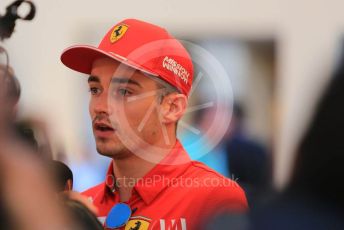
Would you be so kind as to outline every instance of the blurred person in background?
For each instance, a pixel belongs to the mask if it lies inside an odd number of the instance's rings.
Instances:
[[[33,157],[32,149],[25,143],[14,135],[13,136],[11,115],[13,115],[14,107],[17,101],[16,95],[13,95],[13,72],[10,68],[7,61],[0,64],[0,127],[0,229],[61,229],[65,228],[69,229],[73,224],[67,220],[64,211],[60,206],[56,198],[56,195],[52,189],[52,185],[46,175],[46,172],[42,164]],[[1,47],[2,53],[7,52]]]
[[[4,135],[0,137],[0,186],[1,214],[0,221],[1,229],[74,229],[74,226],[77,226],[75,220],[68,220],[65,209],[61,205],[53,188],[53,184],[48,176],[45,168],[37,158],[32,156],[36,153],[31,153],[32,150],[20,141]]]
[[[83,199],[79,194],[64,196],[63,202],[59,199],[61,191],[72,189],[72,182],[73,178],[72,173],[67,166],[60,162],[50,162],[49,158],[41,157],[39,151],[33,132],[26,132],[26,128],[15,126],[16,120],[15,120],[20,91],[19,83],[15,77],[13,69],[9,67],[7,62],[0,64],[0,164],[0,229],[6,229],[10,230],[15,229],[31,230],[44,229],[70,229],[72,230],[99,229],[100,224],[96,219],[94,214],[97,210],[88,201]],[[41,124],[41,122],[35,122],[35,124]]]
[[[47,229],[86,230],[86,229],[93,230],[100,229],[101,224],[97,221],[95,214],[97,210],[88,201],[81,198],[79,194],[73,196],[69,195],[62,200],[57,195],[53,181],[49,178],[47,168],[35,157],[33,157],[35,153],[30,153],[31,149],[17,140],[2,136],[0,138],[0,229],[5,229],[10,230],[14,229],[27,230]]]
[[[71,170],[67,165],[60,161],[52,160],[49,165],[48,170],[49,168],[52,172],[52,175],[54,180],[56,183],[56,187],[57,191],[61,192],[66,191],[72,191],[73,189],[73,174]]]
[[[299,144],[296,150],[296,155],[294,167],[290,181],[286,188],[269,200],[256,206],[251,209],[250,215],[241,215],[234,219],[231,215],[222,215],[212,222],[208,224],[208,229],[216,229],[226,225],[230,228],[244,230],[272,230],[276,229],[285,230],[293,229],[298,230],[310,229],[317,230],[336,230],[344,229],[344,188],[342,184],[344,180],[344,155],[343,151],[344,147],[343,137],[344,121],[344,109],[343,105],[344,97],[344,60],[343,57],[338,68],[326,89],[317,106],[313,117],[309,126]]]
[[[270,165],[267,151],[264,146],[250,137],[244,129],[244,125],[245,113],[242,105],[236,102],[233,107],[232,116],[228,130],[219,144],[207,154],[199,157],[199,149],[205,148],[205,146],[213,141],[211,136],[207,136],[207,139],[203,142],[199,142],[198,146],[189,144],[199,138],[199,135],[189,132],[182,135],[182,142],[185,143],[186,148],[191,157],[205,164],[211,168],[225,176],[235,180],[244,189],[249,202],[250,206],[266,192],[270,186],[271,182]],[[193,122],[202,133],[205,133],[210,126],[217,108],[210,108],[208,109],[200,110],[196,115]]]
[[[104,182],[84,192],[99,210],[98,217],[108,229],[120,228],[133,229],[200,229],[205,218],[221,210],[240,212],[246,211],[247,204],[244,192],[235,182],[224,177],[202,164],[191,160],[176,137],[177,122],[185,112],[193,76],[193,65],[189,55],[183,46],[164,29],[149,23],[133,19],[127,19],[113,26],[104,37],[99,47],[80,45],[69,47],[62,53],[61,60],[68,68],[90,75],[88,79],[91,95],[89,108],[98,152],[112,159]],[[217,182],[213,186],[209,181]],[[190,182],[187,186],[185,179]]]
[[[193,124],[200,132],[202,135],[203,141],[199,141],[200,135],[193,132],[183,132],[181,135],[181,140],[187,151],[192,159],[199,161],[226,177],[230,177],[229,169],[227,163],[227,156],[225,147],[226,139],[227,141],[226,135],[211,151],[206,154],[200,156],[200,149],[209,149],[209,145],[210,147],[214,141],[214,137],[208,135],[204,135],[212,124],[214,116],[213,114],[222,110],[215,107],[211,108],[203,109],[198,111],[195,115],[193,119]]]
[[[317,106],[313,118],[296,151],[296,159],[292,176],[289,184],[283,192],[272,201],[254,211],[252,215],[252,222],[256,229],[344,229],[344,201],[343,196],[344,192],[344,188],[341,183],[344,179],[344,156],[343,152],[344,146],[343,138],[344,118],[344,107],[342,106],[344,99],[344,59],[342,59],[340,64],[332,79]]]
[[[11,230],[19,229],[23,230],[52,229],[69,229],[73,230],[82,229],[100,229],[100,228],[90,224],[96,218],[90,211],[94,211],[88,202],[80,201],[77,209],[66,204],[68,203],[79,202],[77,196],[73,197],[68,196],[66,203],[62,203],[54,185],[55,179],[50,174],[57,175],[59,170],[55,169],[49,170],[50,166],[48,161],[51,155],[45,153],[50,153],[45,145],[38,146],[32,127],[38,124],[42,129],[41,122],[32,122],[26,123],[18,122],[17,117],[17,107],[21,92],[19,82],[15,76],[13,70],[9,65],[9,56],[6,50],[0,45],[0,162],[0,229],[6,229]],[[14,2],[6,8],[6,15],[0,15],[0,38],[1,40],[10,38],[15,28],[15,22],[17,19],[30,20],[35,16],[35,5],[30,1],[19,0]],[[24,16],[21,13],[18,17],[17,11],[22,3],[26,2],[30,8],[28,15]],[[70,218],[70,213],[74,213],[81,218]],[[43,135],[46,134],[44,126]],[[82,209],[82,203],[86,204]],[[84,215],[87,211],[90,214]]]
[[[34,133],[34,129],[39,130],[44,134],[45,140],[48,140],[47,135],[46,127],[44,126],[42,121],[32,119],[20,120],[17,119],[18,103],[20,99],[21,91],[20,83],[16,77],[13,69],[9,66],[4,65],[0,65],[0,70],[3,74],[2,73],[1,79],[3,83],[6,88],[6,106],[7,111],[3,113],[7,116],[4,119],[4,124],[7,128],[7,135],[12,135],[22,140],[23,143],[27,144],[28,147],[32,148],[33,152],[37,153],[37,157],[38,156],[43,159],[52,159],[50,145],[42,143],[39,145],[37,141]],[[42,147],[44,146],[49,146],[46,148]]]
[[[104,229],[102,225],[94,214],[85,204],[85,202],[81,202],[75,199],[71,199],[68,197],[63,198],[63,203],[67,209],[69,218],[79,223],[79,229],[82,230],[102,230]]]
[[[234,104],[233,109],[232,118],[227,136],[224,144],[225,146],[227,157],[227,163],[228,169],[233,178],[238,179],[238,183],[242,186],[246,193],[250,206],[262,195],[266,192],[271,183],[270,163],[266,147],[261,144],[252,138],[245,132],[244,127],[245,112],[243,106],[238,102]]]

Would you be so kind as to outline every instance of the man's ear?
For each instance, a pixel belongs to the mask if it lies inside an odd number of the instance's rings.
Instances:
[[[73,190],[73,181],[70,179],[68,179],[65,185],[65,187],[64,191],[69,191]]]
[[[186,109],[188,100],[186,96],[184,94],[176,93],[172,93],[167,95],[166,95],[161,103],[161,119],[164,124],[174,123],[178,121],[183,115]]]

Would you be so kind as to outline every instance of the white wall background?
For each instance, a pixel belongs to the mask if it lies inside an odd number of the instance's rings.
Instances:
[[[133,17],[149,21],[166,28],[176,36],[208,36],[204,33],[215,35],[227,35],[254,39],[276,38],[278,43],[277,101],[279,108],[279,117],[275,134],[275,183],[279,188],[285,183],[288,177],[293,156],[293,150],[309,119],[315,101],[328,78],[338,52],[344,29],[344,1],[340,0],[189,0],[128,0],[124,1],[106,0],[99,1],[67,0],[35,0],[37,7],[37,15],[33,23],[19,22],[16,28],[17,32],[4,45],[9,49],[14,67],[23,87],[22,105],[24,114],[39,114],[48,121],[53,139],[58,143],[64,143],[69,153],[75,157],[84,151],[82,142],[86,127],[82,127],[80,120],[85,118],[85,114],[80,114],[80,106],[86,109],[86,105],[81,103],[87,91],[85,80],[67,69],[59,62],[59,55],[63,49],[74,43],[89,43],[81,35],[91,27],[96,29],[95,33],[89,36],[95,40],[100,40],[101,34],[108,30],[114,23],[124,18]],[[0,4],[1,12],[13,0],[2,0]]]

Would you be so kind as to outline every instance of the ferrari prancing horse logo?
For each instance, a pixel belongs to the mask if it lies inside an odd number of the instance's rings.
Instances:
[[[126,224],[125,229],[126,230],[148,230],[150,224],[149,221],[145,220],[141,218],[136,218],[134,217]]]
[[[121,24],[115,27],[114,28],[110,36],[110,40],[112,44],[113,43],[117,41],[121,38],[122,38],[125,33],[127,32],[128,28],[128,26],[124,24]]]

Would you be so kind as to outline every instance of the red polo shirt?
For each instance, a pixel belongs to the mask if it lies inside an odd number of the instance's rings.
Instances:
[[[199,225],[203,223],[207,218],[220,212],[230,211],[231,212],[241,212],[247,210],[247,203],[245,195],[243,191],[237,183],[225,177],[199,162],[191,161],[181,144],[177,141],[175,147],[162,162],[166,162],[163,164],[158,164],[141,179],[135,182],[131,197],[126,203],[130,206],[133,212],[131,218],[125,227],[121,228],[126,230],[133,229],[145,230],[150,229],[173,230],[199,229]],[[88,196],[99,210],[98,217],[101,222],[104,222],[108,213],[113,206],[120,201],[119,194],[114,185],[113,164],[111,163],[107,173],[106,180],[102,183],[83,192],[84,195]],[[186,163],[177,165],[167,163],[172,161],[177,158],[184,157]]]

